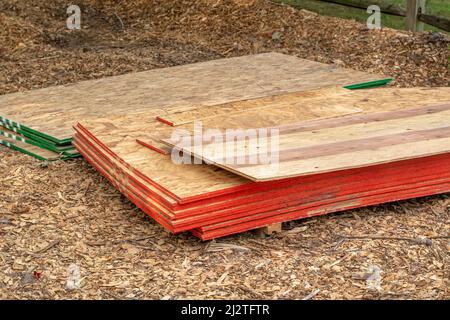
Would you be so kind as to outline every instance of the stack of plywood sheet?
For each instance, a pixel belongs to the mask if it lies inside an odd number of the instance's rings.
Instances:
[[[71,151],[69,143],[122,193],[169,231],[175,233],[188,231],[205,240],[261,227],[274,223],[318,215],[379,203],[450,191],[450,88],[370,89],[387,83],[390,79],[274,53],[226,59],[131,74],[0,97],[0,110],[2,130],[7,145],[30,154],[30,147],[60,154]],[[228,140],[228,130],[240,132],[269,131],[276,134],[261,140],[249,134],[231,147],[218,142]],[[267,146],[277,146],[270,161],[248,161],[267,157]]]
[[[79,122],[75,127],[75,145],[87,160],[133,202],[171,232],[189,231],[205,240],[261,227],[270,224],[374,204],[450,191],[450,88],[378,89],[352,91],[334,87],[228,103],[208,107],[202,106],[180,109],[155,110],[141,114],[133,114]],[[189,147],[180,146],[170,138],[175,129],[195,135],[195,124],[202,121],[203,129],[227,129],[276,128],[279,132],[279,163],[276,171],[264,164],[228,164]],[[210,163],[188,164],[175,164],[172,158],[173,151],[179,151]],[[246,153],[248,144],[236,153]]]
[[[80,156],[80,155],[70,142],[56,142],[48,139],[17,123],[5,118],[0,117],[0,144],[15,150],[34,157],[40,160],[46,161],[63,160],[74,158]]]

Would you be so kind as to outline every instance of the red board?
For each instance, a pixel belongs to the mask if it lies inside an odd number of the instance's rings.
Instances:
[[[252,182],[236,187],[216,191],[189,198],[180,198],[131,166],[121,159],[85,129],[77,124],[74,144],[84,157],[122,193],[165,228],[174,233],[190,230],[195,235],[205,240],[258,228],[273,223],[297,219],[381,203],[441,193],[450,192],[450,154],[445,154],[366,167],[267,182]]]

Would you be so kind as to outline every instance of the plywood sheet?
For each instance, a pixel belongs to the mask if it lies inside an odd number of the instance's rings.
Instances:
[[[378,194],[347,200],[343,200],[330,204],[319,205],[311,208],[292,208],[292,210],[283,210],[269,217],[264,217],[260,218],[258,214],[244,219],[237,219],[231,222],[231,226],[223,223],[215,225],[213,230],[204,230],[195,229],[191,233],[203,240],[209,240],[266,226],[272,224],[281,222],[301,219],[346,210],[384,203],[444,193],[450,191],[450,183],[448,180],[441,183],[423,186],[419,185],[415,185],[409,189],[399,191],[385,194]]]
[[[61,146],[57,146],[51,143],[41,140],[37,140],[31,139],[25,136],[18,132],[17,128],[7,126],[0,123],[0,136],[2,136],[14,140],[32,145],[55,152],[59,154],[60,153],[66,155],[73,155],[78,154],[73,145]]]
[[[172,128],[154,119],[161,113],[161,108],[145,112],[145,117],[140,114],[131,114],[86,121],[80,123],[85,127],[99,140],[128,164],[161,185],[179,198],[199,196],[206,193],[213,192],[246,184],[249,181],[224,170],[218,170],[215,166],[197,165],[184,166],[174,164],[171,160],[170,155],[161,154],[136,143],[136,139],[143,138],[151,145],[158,144],[158,139],[169,134]],[[331,109],[316,108],[314,112],[299,108],[291,110],[291,114],[298,114],[298,117],[307,119],[340,114],[346,114],[360,111],[360,109],[342,106],[341,108]],[[327,100],[332,93],[339,92],[345,93],[351,91],[341,88],[324,89],[327,93],[315,93]],[[313,94],[304,92],[307,97]],[[264,100],[259,106],[265,106]],[[290,93],[286,95],[288,101]],[[298,99],[298,94],[293,95]]]
[[[449,186],[448,155],[438,156],[399,162],[391,164],[353,170],[337,173],[337,172],[311,177],[302,177],[296,180],[296,192],[292,193],[293,197],[282,190],[276,190],[271,187],[266,187],[266,191],[270,194],[261,200],[254,199],[245,202],[246,210],[240,212],[234,205],[230,205],[231,212],[225,217],[220,214],[220,210],[212,212],[212,217],[208,220],[200,220],[200,211],[193,217],[189,218],[190,224],[181,227],[180,223],[183,219],[168,221],[156,209],[152,200],[149,204],[146,195],[120,179],[121,175],[116,170],[106,168],[93,153],[88,151],[91,147],[87,146],[89,138],[83,142],[82,134],[78,130],[74,141],[80,149],[88,153],[84,156],[123,193],[142,209],[171,231],[178,232],[198,225],[199,229],[192,231],[198,236],[205,240],[214,237],[221,236],[254,228],[265,225],[274,220],[283,221],[343,210],[350,204],[356,207],[372,204],[371,199],[377,199],[378,203],[397,199],[431,194],[448,191]],[[277,206],[263,203],[271,200],[280,191],[285,194],[284,200]],[[251,201],[257,201],[258,206],[263,204],[262,210],[254,207]],[[174,228],[175,223],[180,226]]]
[[[325,121],[286,126],[280,126],[276,141],[268,139],[270,143],[277,145],[277,156],[272,163],[261,163],[262,156],[266,156],[265,142],[261,143],[257,138],[250,138],[243,141],[242,145],[232,144],[232,149],[225,149],[227,144],[215,143],[203,144],[203,153],[198,153],[194,147],[183,148],[184,151],[202,158],[209,162],[256,181],[274,180],[305,175],[353,168],[450,152],[450,99],[447,104],[413,109],[390,111],[372,114],[351,115]],[[204,155],[206,149],[214,150],[209,157]],[[252,144],[257,147],[251,149]]]
[[[0,96],[0,116],[47,135],[56,140],[63,140],[71,137],[73,132],[72,127],[77,120],[84,120],[107,116],[144,112],[157,108],[164,109],[170,107],[184,108],[213,105],[242,100],[325,87],[332,85],[340,86],[383,79],[384,77],[315,62],[277,53],[266,53],[255,55],[225,59],[129,74],[78,83],[72,85],[60,86]]]
[[[256,189],[255,197],[247,197],[241,193],[231,196],[230,200],[243,197],[247,200],[236,204],[229,202],[228,206],[219,208],[215,205],[210,207],[207,211],[202,210],[203,205],[193,207],[189,206],[192,211],[188,218],[181,218],[178,211],[176,220],[171,220],[175,215],[162,212],[161,207],[148,198],[147,193],[140,188],[123,179],[123,174],[118,172],[116,168],[107,168],[111,166],[103,162],[110,162],[94,150],[95,143],[76,128],[75,143],[85,156],[98,170],[115,184],[117,188],[131,199],[145,211],[157,219],[165,217],[171,219],[167,226],[172,232],[186,230],[198,226],[201,230],[223,228],[218,225],[230,226],[238,222],[240,226],[246,222],[250,223],[254,220],[271,219],[283,213],[309,209],[315,213],[314,206],[328,204],[328,209],[334,208],[337,201],[354,201],[354,198],[366,198],[372,194],[389,193],[396,197],[399,191],[404,190],[412,183],[416,189],[418,186],[436,184],[438,180],[448,176],[448,163],[439,161],[440,157],[431,157],[418,160],[397,162],[389,165],[371,167],[369,170],[365,168],[343,172],[336,172],[310,177],[302,177],[290,186],[276,187],[273,182],[265,183],[264,194],[260,197]],[[224,199],[218,198],[215,203],[219,203]],[[282,196],[279,202],[275,201],[278,196]],[[262,185],[254,183],[253,188]],[[227,213],[220,209],[226,209]]]
[[[225,170],[221,170],[214,166],[194,165],[187,166],[173,164],[170,155],[164,155],[141,145],[136,142],[137,138],[142,137],[145,132],[158,134],[159,131],[165,132],[167,126],[153,119],[142,123],[142,117],[135,115],[128,115],[119,117],[85,121],[80,123],[107,148],[128,165],[172,193],[179,198],[187,198],[238,186],[249,183],[248,180]]]
[[[320,117],[327,117],[362,111],[357,107],[346,104],[336,104],[333,109],[324,104],[312,102],[317,101],[323,102],[324,98],[330,99],[336,96],[346,96],[352,93],[350,90],[335,86],[330,87],[315,90],[301,91],[292,93],[234,102],[211,106],[207,108],[200,106],[162,110],[162,114],[158,115],[158,120],[171,126],[179,126],[187,124],[197,120],[207,121],[222,120],[229,122],[227,119],[233,118],[247,118],[248,113],[255,113],[259,114],[263,112],[266,118],[270,118],[272,123],[291,121],[312,119]],[[306,109],[301,106],[305,104],[309,105]]]
[[[218,143],[205,143],[200,147],[190,146],[184,147],[179,145],[180,140],[163,139],[162,141],[187,153],[235,173],[256,181],[272,180],[387,162],[447,152],[449,148],[446,144],[450,135],[446,126],[450,121],[447,105],[435,106],[440,103],[450,103],[450,88],[383,88],[374,90],[343,91],[332,89],[273,97],[267,106],[255,107],[255,101],[246,101],[232,104],[231,108],[225,108],[230,114],[223,114],[218,106],[212,107],[213,117],[201,108],[175,113],[176,117],[175,123],[180,128],[188,129],[194,137],[195,130],[191,123],[196,119],[202,122],[202,132],[211,129],[219,129],[221,133],[228,129],[270,128],[279,130],[279,159],[277,164],[256,164],[254,159],[267,152],[263,145],[258,145],[257,139],[249,139],[236,150],[236,146],[228,154],[222,142],[226,140],[226,134],[221,135]],[[331,117],[335,111],[341,111],[340,118],[303,121],[299,121],[303,114],[305,120],[311,119],[314,114],[317,118],[326,117],[328,109]],[[256,145],[261,152],[250,151],[250,147]],[[237,163],[236,155],[245,161]],[[243,106],[250,106],[247,110]],[[276,100],[281,102],[278,106]]]
[[[338,87],[331,87],[322,89],[291,93],[282,95],[216,105],[206,108],[199,106],[184,110],[176,109],[163,110],[159,117],[172,125],[185,128],[190,123],[201,120],[204,128],[211,128],[223,130],[268,127],[304,121],[321,117],[329,117],[334,115],[345,114],[347,109],[351,113],[359,111],[366,112],[372,112],[385,111],[406,108],[413,108],[419,104],[423,106],[438,104],[450,100],[450,87],[434,88],[383,88],[364,90],[348,90]]]
[[[12,149],[34,157],[37,159],[42,160],[53,161],[58,160],[65,159],[72,156],[68,156],[45,149],[41,148],[37,146],[26,143],[13,139],[2,136],[0,136],[0,145],[3,145]],[[75,152],[74,156],[79,153]]]

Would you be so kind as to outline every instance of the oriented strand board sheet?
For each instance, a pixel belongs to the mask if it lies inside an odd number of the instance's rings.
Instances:
[[[434,88],[381,88],[366,90],[348,90],[338,87],[332,87],[323,89],[298,92],[275,96],[235,102],[212,106],[207,108],[200,106],[184,109],[172,109],[162,110],[158,116],[158,120],[172,126],[185,127],[192,122],[201,120],[204,128],[212,128],[221,130],[271,127],[291,123],[295,123],[321,117],[328,117],[341,114],[355,112],[372,112],[385,111],[406,108],[413,108],[419,104],[423,106],[438,104],[450,100],[450,87]]]
[[[39,147],[43,149],[49,150],[59,154],[68,155],[73,155],[77,153],[77,152],[73,145],[61,146],[57,146],[51,143],[40,140],[31,139],[19,133],[15,128],[0,124],[0,135],[7,138],[25,143]]]
[[[49,161],[62,160],[73,157],[78,155],[78,151],[74,151],[74,155],[69,155],[55,152],[33,145],[20,141],[2,136],[0,136],[0,145],[3,145],[12,149],[23,153],[31,156],[37,159],[44,161]]]
[[[76,121],[108,116],[144,112],[157,108],[164,109],[170,107],[185,108],[195,106],[208,106],[242,100],[326,87],[331,85],[340,86],[383,79],[384,77],[315,62],[277,53],[266,53],[255,55],[231,58],[135,73],[83,82],[71,85],[53,87],[37,90],[0,96],[0,121],[2,116],[37,133],[47,134],[46,138],[52,139],[56,142],[71,138],[73,132],[72,127]]]
[[[110,150],[111,156],[115,161],[120,162],[138,172],[140,176],[148,177],[151,181],[160,186],[166,193],[171,195],[178,200],[186,199],[214,192],[221,192],[225,189],[239,187],[251,182],[226,170],[219,169],[214,166],[198,165],[186,166],[173,164],[169,155],[164,155],[141,145],[137,143],[136,139],[142,136],[142,132],[155,132],[167,130],[167,126],[153,119],[143,123],[142,116],[130,115],[111,119],[107,118],[87,121],[82,122],[83,127],[106,149]]]
[[[225,131],[229,129],[275,128],[281,125],[297,123],[320,118],[334,117],[359,112],[367,113],[415,107],[419,101],[424,106],[430,106],[435,104],[444,103],[450,100],[450,88],[385,88],[365,90],[348,90],[338,87],[307,91],[230,103],[208,107],[197,107],[182,111],[169,109],[165,110],[157,118],[160,122],[168,125],[166,130],[143,134],[137,141],[141,144],[164,154],[171,153],[167,148],[170,144],[164,143],[164,140],[171,136],[175,131],[172,127],[193,131],[199,131],[194,122],[200,123],[204,133],[209,129]]]
[[[224,108],[229,114],[222,113],[219,106],[210,107],[213,115],[201,108],[172,113],[174,124],[180,128],[189,129],[193,137],[195,132],[191,122],[201,120],[203,134],[209,129],[220,129],[221,135],[216,139],[217,143],[204,142],[200,147],[192,144],[187,146],[180,145],[181,139],[163,139],[162,141],[198,158],[255,181],[272,180],[369,165],[447,152],[449,148],[446,144],[450,138],[446,124],[450,123],[447,106],[450,102],[450,88],[381,88],[369,90],[349,91],[334,89],[327,89],[274,97],[266,106],[257,107],[253,100],[230,104]],[[247,137],[245,143],[228,146],[223,142],[227,140],[226,129],[252,129],[265,128],[277,129],[280,134],[272,142],[279,147],[278,158],[272,158],[277,164],[263,164],[263,160],[275,155],[267,152],[266,143],[259,143],[259,138]],[[343,112],[334,119],[317,119],[326,117],[326,112],[319,114],[317,110],[329,110],[329,116],[333,116],[333,111],[339,110],[343,111],[343,105],[349,112]],[[301,116],[316,114],[316,121],[309,116],[304,117],[305,121],[300,121]],[[299,108],[303,112],[291,113]]]
[[[385,88],[365,90],[347,90],[340,87],[332,87],[330,88],[291,93],[282,95],[216,105],[207,108],[201,107],[190,108],[186,110],[178,110],[166,109],[156,118],[161,122],[173,127],[194,131],[199,131],[194,125],[194,121],[201,124],[204,133],[209,129],[225,131],[231,129],[269,128],[292,123],[297,123],[314,119],[340,116],[352,113],[385,111],[413,107],[420,101],[424,106],[432,105],[446,102],[450,100],[450,88]],[[161,134],[154,132],[150,134],[144,134],[137,141],[141,144],[164,154],[169,154],[168,145],[164,144],[164,140],[171,136],[174,130],[169,128]]]
[[[185,152],[202,158],[206,161],[256,181],[274,180],[346,169],[427,156],[450,152],[450,99],[447,104],[374,113],[355,114],[332,119],[319,120],[278,127],[276,139],[272,137],[263,142],[257,137],[250,137],[240,144],[232,142],[228,145],[221,142],[227,140],[224,134],[219,142],[203,143],[201,149],[191,146],[181,149]],[[267,154],[274,160],[269,163],[262,163]],[[271,145],[265,148],[268,141]],[[271,152],[277,153],[275,158]]]
[[[215,225],[215,229],[203,231],[199,229],[192,230],[191,232],[202,240],[209,240],[259,228],[276,223],[301,219],[321,215],[373,205],[384,203],[421,197],[449,192],[450,188],[450,181],[448,180],[440,183],[428,185],[414,185],[407,189],[390,193],[370,195],[349,200],[341,200],[331,204],[323,204],[310,208],[294,208],[290,211],[258,219],[258,215],[254,215],[251,219],[237,219],[233,221],[231,226],[227,223],[223,223]]]
[[[363,110],[356,106],[345,103],[337,104],[332,108],[323,103],[324,99],[331,99],[336,96],[339,97],[346,97],[352,94],[354,91],[335,86],[332,87],[291,93],[254,99],[232,102],[208,107],[198,106],[183,109],[179,108],[162,110],[162,113],[156,118],[161,122],[171,126],[179,126],[191,123],[197,120],[201,120],[208,124],[215,120],[214,128],[223,128],[224,124],[234,123],[234,119],[242,119],[238,121],[241,124],[243,119],[247,118],[250,125],[255,118],[248,119],[247,114],[256,114],[260,115],[257,119],[263,114],[274,125],[280,123],[301,121],[315,118],[336,116],[351,113],[360,112]]]
[[[447,126],[450,121],[447,108],[450,101],[450,88],[423,89],[425,88],[401,89],[382,88],[371,90],[342,92],[329,90],[319,90],[320,95],[298,95],[297,104],[291,102],[291,107],[314,111],[320,106],[332,110],[339,110],[344,106],[360,109],[363,113],[343,115],[339,118],[333,119],[302,122],[295,115],[287,118],[284,109],[291,110],[283,103],[279,109],[276,104],[266,108],[250,108],[245,112],[234,106],[236,113],[226,116],[218,110],[214,117],[206,115],[202,119],[202,108],[193,111],[197,118],[192,117],[189,111],[178,113],[176,123],[188,123],[185,127],[193,128],[188,124],[195,119],[202,120],[203,132],[209,129],[232,129],[271,128],[279,130],[280,135],[272,142],[279,147],[278,158],[272,158],[276,165],[262,163],[267,154],[266,143],[259,143],[259,138],[247,137],[245,143],[228,146],[223,143],[227,138],[225,133],[219,136],[218,143],[204,142],[201,148],[193,145],[187,146],[180,145],[180,140],[163,139],[163,142],[204,160],[255,181],[272,180],[388,162],[446,152],[450,149],[446,144],[450,138]],[[274,98],[286,102],[286,96],[279,96]],[[432,107],[435,103],[444,103],[444,105]],[[249,105],[254,101],[246,101],[242,103]],[[290,122],[297,123],[296,125],[283,125]]]
[[[28,139],[30,139],[43,144],[50,145],[58,149],[68,149],[73,148],[73,145],[72,147],[69,140],[66,144],[60,144],[42,137],[24,129],[23,127],[19,128],[16,126],[2,122],[0,120],[0,127],[6,129],[22,136]]]
[[[256,121],[263,121],[265,126],[275,126],[279,124],[322,118],[332,117],[354,113],[363,112],[361,108],[346,103],[336,104],[333,108],[329,108],[324,102],[336,96],[346,96],[354,92],[340,87],[330,87],[328,88],[298,92],[228,103],[206,107],[194,107],[183,110],[179,109],[162,109],[156,119],[162,123],[168,125],[163,132],[155,131],[143,133],[137,142],[147,147],[163,154],[170,154],[170,149],[162,140],[168,137],[174,131],[172,127],[191,130],[196,129],[192,122],[201,120],[203,125],[207,128],[224,130],[230,128],[240,129],[253,127]],[[247,118],[247,114],[252,115]]]
[[[161,112],[160,108],[141,114],[134,114],[104,118],[82,122],[83,126],[87,128],[94,136],[111,150],[121,159],[148,177],[179,198],[185,198],[203,195],[212,192],[220,192],[224,189],[241,186],[249,182],[245,179],[223,170],[218,170],[215,166],[193,165],[188,167],[174,164],[170,158],[140,145],[136,143],[136,139],[149,135],[164,137],[172,128],[154,119]],[[361,111],[357,108],[348,108],[344,106],[335,110],[317,108],[313,114],[300,108],[291,110],[291,114],[298,113],[298,117],[314,118],[322,116],[328,116],[340,114],[346,114]],[[344,92],[349,92],[349,90],[338,88],[325,89],[331,94],[337,91]],[[310,96],[309,92],[304,94]],[[323,93],[316,93],[322,96]],[[152,145],[156,140],[152,140]]]

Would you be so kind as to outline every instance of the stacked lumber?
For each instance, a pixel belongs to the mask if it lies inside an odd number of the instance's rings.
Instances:
[[[279,222],[303,218],[369,205],[450,191],[450,93],[448,88],[377,89],[352,91],[333,87],[324,89],[290,93],[217,105],[192,107],[185,110],[167,108],[144,113],[81,121],[75,127],[74,144],[83,156],[121,192],[170,232],[176,233],[188,231],[205,240],[258,228]],[[278,128],[280,133],[279,171],[267,170],[264,164],[250,165],[229,165],[189,148],[179,148],[170,137],[174,129],[195,134],[195,121],[202,121],[204,128]],[[208,164],[175,164],[170,155],[174,150],[206,160]]]
[[[356,71],[276,53],[265,53],[256,55],[225,59],[135,73],[83,82],[71,85],[53,87],[0,96],[0,130],[5,133],[1,140],[3,144],[42,159],[58,158],[65,159],[72,157],[74,150],[70,148],[73,132],[72,128],[77,120],[98,118],[106,115],[111,116],[145,112],[155,109],[165,109],[171,107],[182,109],[201,105],[206,106],[298,91],[303,91],[320,88],[332,85],[355,89],[380,86],[388,83],[391,79]],[[12,137],[7,130],[14,131],[16,136]]]
[[[275,53],[267,53],[136,73],[0,97],[2,135],[7,146],[43,159],[53,159],[51,152],[62,158],[80,154],[122,193],[172,234],[188,231],[205,240],[263,227],[275,223],[319,215],[369,205],[450,191],[450,88],[375,88],[387,83],[390,79]],[[251,163],[247,159],[265,157],[267,149],[260,142],[258,137],[250,136],[229,148],[218,142],[227,139],[226,130],[249,130],[264,129],[277,134],[265,140],[271,146],[277,146],[275,161]],[[203,138],[204,131],[217,133],[214,140]],[[228,161],[227,151],[244,162]],[[184,144],[185,138],[189,141],[200,141],[200,145]]]
[[[43,161],[66,160],[81,156],[80,155],[71,143],[70,141],[57,141],[51,140],[39,133],[27,127],[0,116],[0,144]]]

